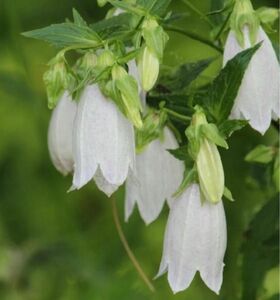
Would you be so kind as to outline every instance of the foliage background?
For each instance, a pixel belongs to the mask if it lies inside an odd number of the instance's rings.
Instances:
[[[123,249],[113,223],[110,201],[90,183],[79,192],[66,193],[72,178],[63,178],[56,171],[50,161],[47,148],[47,129],[50,113],[48,109],[42,77],[46,64],[55,53],[53,49],[44,43],[23,38],[21,32],[63,21],[66,17],[70,18],[73,6],[89,21],[93,22],[103,17],[108,7],[100,10],[94,0],[0,0],[0,300],[35,300],[164,299],[219,299],[232,300],[239,299],[254,300],[278,299],[278,271],[276,267],[278,260],[278,238],[273,220],[278,217],[277,205],[270,205],[258,218],[249,232],[249,224],[256,214],[270,199],[272,193],[263,168],[245,163],[244,156],[258,143],[273,144],[278,136],[273,127],[262,137],[248,128],[236,133],[230,141],[230,150],[222,151],[227,185],[232,191],[236,199],[235,203],[225,202],[228,227],[228,245],[225,261],[224,283],[220,296],[216,296],[204,286],[198,275],[188,290],[173,296],[164,277],[155,281],[156,293],[151,294],[139,278]],[[146,228],[136,211],[128,224],[123,224],[127,238],[146,272],[151,278],[155,275],[160,262],[164,231],[168,210],[166,206],[159,219]],[[172,34],[166,52],[165,63],[171,65],[216,56],[216,52],[207,46],[177,34]],[[173,11],[188,12],[189,17],[178,25],[208,37],[210,28],[181,2],[173,1]],[[221,66],[221,57],[204,74],[204,78],[213,77]],[[198,0],[194,4],[204,12],[209,12],[211,4],[209,0]],[[277,7],[277,2],[273,0],[252,1],[256,8],[263,5]],[[121,218],[123,215],[123,187],[116,195]],[[272,242],[262,246],[262,238]],[[277,32],[270,36],[277,42]]]

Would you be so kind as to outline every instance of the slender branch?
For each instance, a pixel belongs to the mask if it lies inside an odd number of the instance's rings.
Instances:
[[[215,27],[215,23],[214,25],[207,16],[197,8],[188,0],[182,0],[182,2],[186,5],[193,11],[198,15],[209,25],[213,28]]]
[[[112,202],[112,211],[115,224],[118,234],[123,245],[132,263],[137,271],[139,275],[148,287],[152,292],[155,292],[155,289],[153,285],[141,267],[135,256],[132,251],[129,245],[122,229],[117,209],[116,203],[114,198],[111,198]]]
[[[162,108],[164,111],[173,116],[176,118],[189,123],[191,119],[191,117],[185,116],[181,114],[169,109],[164,107],[165,108]]]
[[[170,31],[174,32],[179,33],[186,36],[190,38],[198,41],[211,47],[217,51],[221,53],[223,53],[223,49],[216,45],[211,41],[198,35],[195,33],[185,30],[179,28],[174,26],[168,25],[164,25],[164,29],[168,30],[166,31]]]

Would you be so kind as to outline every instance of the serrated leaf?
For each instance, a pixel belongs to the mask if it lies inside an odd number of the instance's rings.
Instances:
[[[72,46],[84,48],[89,47],[94,47],[100,44],[101,40],[97,33],[93,31],[93,30],[86,26],[82,26],[72,23],[62,23],[60,24],[55,24],[39,29],[23,33],[23,35],[27,37],[45,41],[59,48],[70,47]]]
[[[244,120],[227,120],[220,124],[219,128],[219,132],[227,138],[231,136],[234,132],[241,129],[248,124],[248,121]]]
[[[275,155],[275,151],[274,148],[267,146],[263,145],[259,145],[256,147],[246,155],[245,160],[245,161],[250,162],[255,162],[259,163],[266,164],[270,163],[273,159]]]
[[[231,111],[241,83],[245,72],[248,65],[251,59],[255,53],[261,45],[261,43],[259,43],[251,48],[245,50],[241,52],[231,59],[221,71],[220,73],[209,87],[207,94],[208,94],[204,101],[202,105],[210,114],[215,120],[217,123],[221,123],[227,119]]]
[[[185,89],[212,63],[214,59],[213,58],[209,58],[209,59],[200,60],[200,61],[193,63],[187,63],[180,65],[180,66],[170,70],[166,71],[161,77],[158,84],[162,85],[170,91],[174,91],[178,93],[179,92]]]
[[[225,140],[223,136],[220,133],[216,125],[214,124],[210,124],[210,123],[208,124],[204,124],[200,125],[200,129],[202,134],[208,139],[210,140],[217,145],[224,148],[228,149],[228,145]]]

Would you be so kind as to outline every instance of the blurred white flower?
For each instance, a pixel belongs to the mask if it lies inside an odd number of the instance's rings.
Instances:
[[[171,288],[174,293],[181,291],[188,288],[198,270],[202,279],[209,288],[218,294],[222,283],[224,265],[223,260],[226,248],[227,239],[226,228],[226,222],[222,200],[218,204],[213,204],[208,201],[201,202],[200,192],[198,184],[191,184],[183,194],[172,202],[170,213],[165,233],[163,254],[161,263],[157,277],[168,271],[168,280]]]
[[[251,127],[263,134],[264,134],[269,127],[271,122],[271,118],[279,118],[279,64],[274,50],[270,40],[262,28],[260,26],[257,35],[256,43],[262,41],[262,44],[253,57],[245,73],[230,117],[233,119],[244,119],[249,120]],[[233,30],[230,32],[225,45],[224,58],[224,64],[238,53],[247,48],[253,46],[250,41],[250,34],[248,26],[244,26],[243,32],[244,38],[244,48],[241,47]]]
[[[51,158],[52,161],[57,170],[61,172],[64,176],[72,172],[74,166],[72,146],[72,138],[73,124],[75,116],[77,109],[77,104],[71,98],[66,91],[59,101],[52,114],[49,126],[48,135],[48,145]]]
[[[158,216],[166,199],[171,204],[172,194],[174,194],[179,186],[183,178],[184,166],[183,162],[178,160],[171,155],[166,149],[173,149],[178,148],[178,144],[172,132],[166,127],[164,130],[164,137],[163,141],[160,139],[153,140],[141,153],[136,156],[136,178],[132,174],[127,178],[126,185],[125,208],[125,219],[128,220],[134,208],[135,204],[137,204],[141,216],[147,225],[148,224],[155,220]]]
[[[73,150],[75,166],[74,168],[73,185],[71,189],[79,189],[93,178],[100,189],[109,196],[126,180],[129,171],[133,170],[135,162],[135,149],[134,132],[132,124],[125,118],[116,105],[102,94],[97,85],[92,85],[86,87],[80,99],[74,124],[73,137]]]

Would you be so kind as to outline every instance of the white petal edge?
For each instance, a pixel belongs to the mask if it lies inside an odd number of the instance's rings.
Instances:
[[[194,277],[196,271],[199,271],[204,282],[213,291],[218,294],[222,283],[222,277],[224,264],[223,260],[226,247],[226,221],[222,201],[214,205],[207,202],[202,205],[200,199],[200,193],[198,184],[192,184],[182,195],[173,202],[167,224],[164,240],[163,254],[159,270],[157,277],[162,275],[163,273],[168,272],[168,280],[171,288],[174,293],[185,290],[190,284]]]
[[[74,165],[73,157],[72,144],[72,136],[74,119],[76,114],[77,108],[76,102],[72,100],[70,95],[66,91],[59,101],[52,114],[49,125],[48,134],[48,146],[51,159],[54,165],[58,171],[65,175],[72,173]]]
[[[125,219],[128,220],[133,210],[134,205],[137,204],[141,217],[147,225],[154,221],[159,215],[166,199],[171,204],[173,194],[175,193],[183,178],[184,164],[172,156],[166,149],[173,149],[178,148],[178,144],[172,132],[166,127],[164,130],[164,140],[157,139],[151,142],[144,151],[136,156],[136,165],[137,179],[132,176],[128,176],[126,184],[125,209]]]

